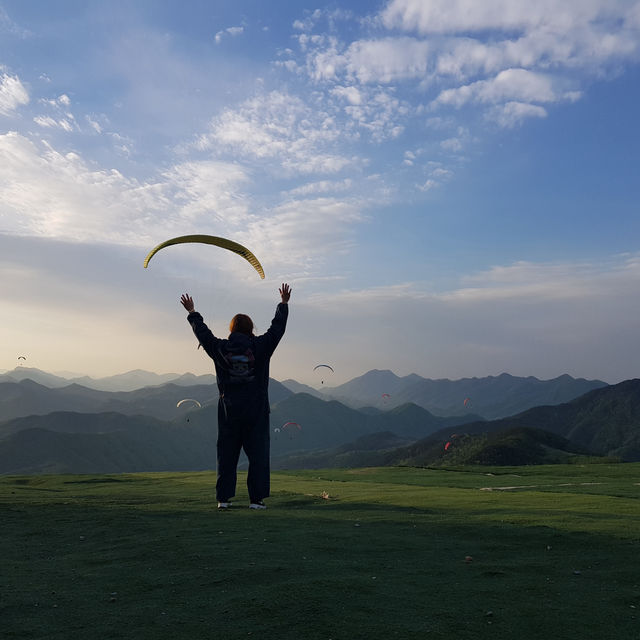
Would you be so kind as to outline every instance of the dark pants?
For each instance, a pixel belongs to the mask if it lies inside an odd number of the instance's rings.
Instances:
[[[270,496],[270,448],[269,415],[268,411],[261,411],[256,415],[251,415],[252,412],[237,416],[228,413],[221,401],[218,412],[217,467],[216,498],[219,502],[228,501],[236,494],[237,466],[241,450],[244,449],[249,462],[247,484],[250,501],[255,502]]]

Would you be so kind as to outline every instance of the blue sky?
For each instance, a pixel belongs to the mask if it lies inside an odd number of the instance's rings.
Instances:
[[[188,290],[213,330],[221,336],[235,312],[249,313],[260,331],[268,327],[282,281],[293,285],[290,326],[273,362],[273,377],[317,384],[311,369],[320,361],[333,364],[336,384],[375,368],[436,379],[508,374],[551,378],[564,373],[614,382],[637,376],[640,263],[640,125],[640,2],[627,0],[484,0],[390,0],[383,2],[57,2],[0,0],[0,267],[2,271],[0,369],[12,369],[22,353],[38,368],[103,376],[139,368],[160,372],[209,372],[210,363],[196,347],[178,300]],[[144,255],[162,240],[189,232],[224,236],[245,244],[258,256],[267,274],[264,282],[238,256],[204,246],[168,247],[143,270]]]

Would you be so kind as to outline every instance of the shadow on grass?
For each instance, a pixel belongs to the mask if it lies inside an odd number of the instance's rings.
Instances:
[[[219,637],[229,640],[251,637],[290,639],[454,638],[464,640],[612,637],[629,638],[637,636],[640,593],[634,561],[637,540],[584,532],[573,532],[545,525],[544,513],[525,525],[512,520],[529,512],[527,504],[501,505],[503,523],[467,512],[463,504],[452,510],[393,505],[391,496],[384,502],[330,498],[301,493],[314,485],[299,482],[300,491],[275,491],[266,511],[254,512],[243,506],[219,514],[212,499],[211,475],[123,477],[112,483],[108,477],[67,477],[36,482],[41,491],[54,489],[57,494],[18,491],[6,480],[1,508],[0,556],[3,560],[0,612],[4,637],[25,640],[62,640],[89,635],[100,639],[173,640]]]

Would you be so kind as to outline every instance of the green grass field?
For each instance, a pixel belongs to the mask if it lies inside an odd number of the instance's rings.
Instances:
[[[218,513],[213,498],[214,473],[158,473],[103,476],[0,476],[1,549],[0,620],[3,638],[181,640],[256,638],[350,639],[354,638],[557,639],[640,639],[640,464],[595,465],[441,469],[398,468],[281,472],[272,474],[272,494],[267,511],[249,511],[242,474],[235,509]]]

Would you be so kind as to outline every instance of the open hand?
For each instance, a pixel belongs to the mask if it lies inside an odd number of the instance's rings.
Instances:
[[[193,300],[189,294],[185,292],[181,297],[180,301],[183,306],[189,313],[193,312],[195,308]]]
[[[279,288],[279,292],[281,296],[282,303],[288,303],[291,293],[291,289],[287,283],[283,283],[280,289]]]

